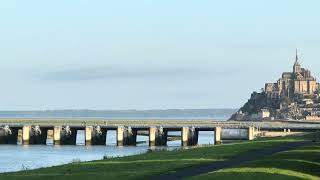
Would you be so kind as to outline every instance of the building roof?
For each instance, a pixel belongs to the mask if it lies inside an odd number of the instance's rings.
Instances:
[[[282,77],[283,78],[292,78],[293,74],[292,72],[283,72]]]

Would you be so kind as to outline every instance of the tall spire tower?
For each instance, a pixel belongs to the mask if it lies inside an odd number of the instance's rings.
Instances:
[[[296,58],[295,63],[298,63],[298,51],[296,47]]]
[[[294,74],[302,72],[301,71],[301,66],[298,61],[298,51],[296,47],[296,55],[295,62],[293,68],[293,72]]]

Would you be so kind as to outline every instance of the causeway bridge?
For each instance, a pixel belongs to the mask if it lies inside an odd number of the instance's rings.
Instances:
[[[244,121],[240,122],[234,121],[195,120],[79,120],[27,119],[23,120],[13,119],[0,119],[0,144],[20,144],[25,145],[42,144],[46,144],[48,140],[52,140],[54,145],[76,145],[77,131],[84,130],[85,145],[106,145],[106,138],[109,131],[116,131],[117,146],[133,146],[137,144],[137,136],[142,134],[149,137],[149,146],[166,146],[168,139],[168,132],[173,131],[177,131],[181,132],[181,144],[184,146],[193,146],[198,144],[199,131],[214,131],[213,137],[215,144],[220,144],[222,140],[252,140],[264,131],[275,132],[310,132],[320,130],[320,122],[304,121],[278,121],[254,122]],[[233,129],[233,133],[229,132]]]

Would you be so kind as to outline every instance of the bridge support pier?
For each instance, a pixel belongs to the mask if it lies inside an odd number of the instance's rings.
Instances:
[[[132,146],[136,145],[137,131],[134,130],[130,127],[118,127],[117,130],[117,145],[120,146]]]
[[[248,140],[252,140],[255,138],[254,131],[255,133],[255,128],[253,127],[249,127],[248,130]]]
[[[181,131],[181,136],[182,144],[181,142],[182,146],[188,146],[188,140],[189,132],[189,128],[187,127],[183,127]]]
[[[8,126],[3,126],[5,127],[0,127],[0,144],[17,144],[18,129],[16,128],[12,128]]]
[[[182,146],[192,146],[197,145],[198,141],[198,132],[195,128],[183,127],[181,132]]]
[[[91,134],[92,135],[91,140],[91,144],[94,145],[106,145],[106,141],[107,131],[106,129],[102,129],[100,126],[96,126],[95,128],[94,126]]]
[[[118,127],[117,130],[117,146],[123,146],[124,144],[123,145],[124,137],[124,127]]]
[[[40,126],[31,126],[29,135],[29,144],[43,144],[45,145],[47,140],[47,136],[48,128],[40,128]]]
[[[63,145],[76,145],[77,129],[72,128],[68,126],[61,128],[60,137],[60,144]]]
[[[88,145],[106,145],[106,135],[107,131],[105,129],[101,129],[101,127],[99,126],[94,127],[92,126],[86,126],[85,131],[85,144]]]
[[[22,131],[22,143],[23,145],[27,145],[29,144],[30,136],[31,126],[23,126]]]
[[[47,129],[47,141],[51,142],[55,142],[53,141],[54,137],[53,139],[54,135],[54,130],[53,129],[49,129],[48,131]]]
[[[53,144],[56,145],[60,145],[61,133],[61,131],[62,127],[60,126],[55,126],[53,130]]]
[[[91,145],[92,136],[93,126],[86,126],[85,131],[85,145]]]
[[[167,133],[161,126],[160,128],[154,127],[150,127],[149,130],[149,146],[166,146],[167,144]]]
[[[23,139],[22,135],[23,137],[22,133],[22,129],[20,129],[18,130],[17,143],[18,145],[22,145],[23,144],[23,140],[21,139]]]
[[[214,144],[217,144],[215,145],[220,144],[221,144],[221,129],[222,131],[221,127],[215,127],[215,128],[214,132],[215,130],[214,135]]]

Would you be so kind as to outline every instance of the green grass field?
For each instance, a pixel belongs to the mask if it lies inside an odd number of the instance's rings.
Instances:
[[[252,162],[244,163],[237,167],[229,168],[212,173],[191,178],[189,179],[218,179],[220,178],[225,180],[238,179],[254,180],[259,179],[315,179],[313,180],[320,179],[320,143],[310,146],[303,147],[296,149],[280,153],[257,160]]]
[[[40,169],[15,173],[10,173],[0,174],[0,179],[10,180],[13,179],[28,179],[32,180],[43,179],[63,179],[67,180],[96,179],[150,179],[151,177],[166,173],[176,171],[180,169],[197,165],[226,160],[252,150],[280,145],[284,143],[303,140],[312,138],[308,135],[306,136],[296,136],[281,138],[258,139],[254,141],[222,145],[192,148],[188,150],[166,151],[162,151],[133,156],[97,161],[77,163],[54,167]],[[244,164],[240,167],[228,169],[196,178],[205,179],[215,177],[225,177],[234,179],[234,173],[237,177],[247,179],[246,177],[261,179],[277,178],[279,179],[288,177],[306,177],[306,179],[315,178],[319,175],[319,156],[320,152],[319,145],[311,146],[290,152],[278,154],[272,157],[272,159],[266,158],[255,162]],[[286,169],[281,169],[281,165],[285,166],[289,164]],[[272,173],[276,171],[281,171],[281,173]],[[286,174],[294,174],[291,176]]]

